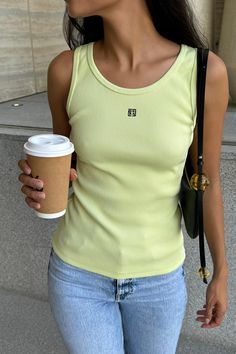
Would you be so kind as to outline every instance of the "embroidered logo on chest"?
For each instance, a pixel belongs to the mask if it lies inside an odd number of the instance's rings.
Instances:
[[[136,113],[137,115],[136,110],[136,109],[133,108],[129,108],[128,111],[128,117],[136,117]]]

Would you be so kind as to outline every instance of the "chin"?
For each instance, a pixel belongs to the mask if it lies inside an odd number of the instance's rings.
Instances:
[[[68,10],[67,11],[69,16],[73,18],[77,18],[78,16],[78,14],[72,11]]]
[[[69,16],[73,18],[83,17],[90,16],[90,14],[89,14],[84,11],[84,12],[73,9],[74,8],[67,7],[67,11]]]

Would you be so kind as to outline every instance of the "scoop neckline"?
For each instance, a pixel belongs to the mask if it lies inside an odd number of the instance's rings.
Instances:
[[[144,87],[136,88],[126,88],[115,84],[106,79],[100,71],[96,65],[93,55],[93,50],[95,41],[94,41],[87,44],[87,59],[91,70],[97,79],[104,85],[110,89],[117,92],[127,94],[137,94],[149,92],[159,87],[170,78],[175,71],[176,71],[180,64],[184,55],[186,48],[186,44],[180,44],[180,49],[178,54],[174,62],[164,75],[159,79],[153,83]]]

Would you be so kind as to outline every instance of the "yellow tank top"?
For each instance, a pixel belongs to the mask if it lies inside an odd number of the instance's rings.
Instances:
[[[168,273],[174,270],[185,261],[184,241],[181,226],[181,211],[178,201],[181,179],[188,150],[192,142],[196,118],[197,49],[183,44],[175,61],[168,71],[156,82],[148,86],[140,88],[125,88],[116,85],[105,79],[93,60],[93,42],[79,47],[74,51],[73,70],[70,89],[67,102],[67,111],[71,128],[70,138],[74,145],[77,156],[77,167],[78,179],[72,183],[74,193],[69,197],[66,214],[60,219],[52,238],[52,245],[56,253],[64,262],[115,279],[149,276]]]

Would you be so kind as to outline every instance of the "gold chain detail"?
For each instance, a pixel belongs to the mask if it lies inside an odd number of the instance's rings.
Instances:
[[[208,178],[204,173],[201,175],[199,175],[195,173],[196,174],[193,174],[190,180],[190,184],[191,188],[192,188],[196,190],[200,189],[201,190],[205,191],[206,187],[210,184],[210,182]],[[200,188],[198,188],[199,179],[200,177]]]
[[[211,275],[210,274],[209,270],[205,267],[206,268],[202,267],[201,267],[198,272],[200,277],[201,277],[202,280],[204,278],[204,274],[206,279],[207,278]]]

